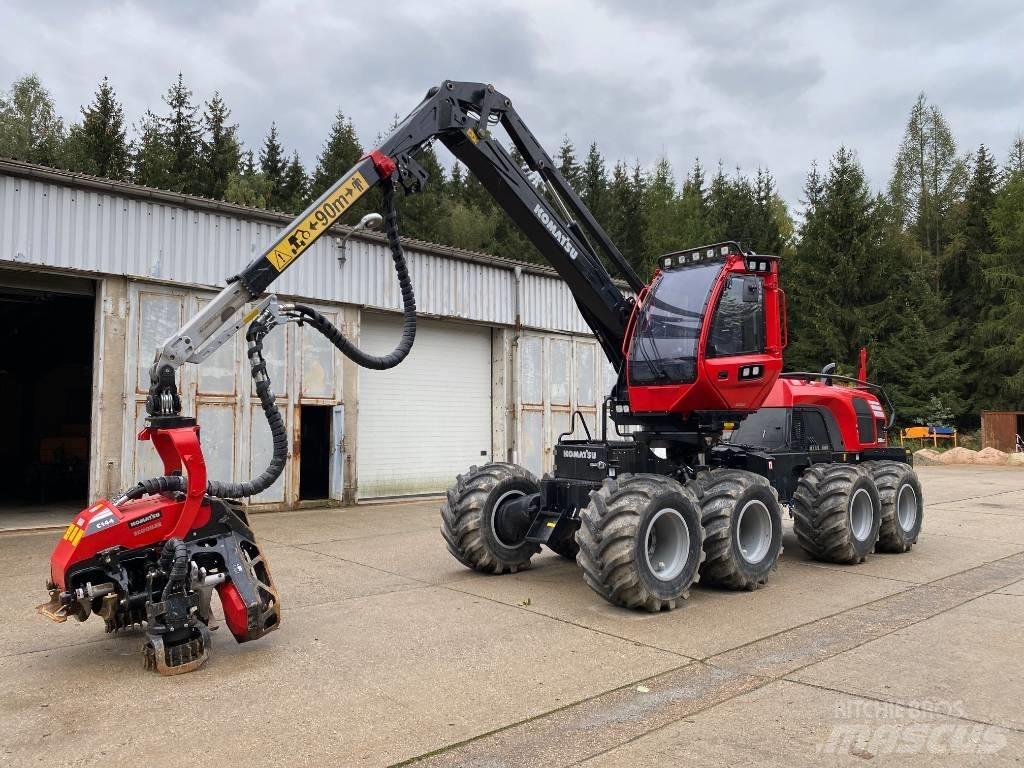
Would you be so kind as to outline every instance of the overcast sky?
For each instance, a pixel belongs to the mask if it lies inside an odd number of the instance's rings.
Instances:
[[[509,97],[552,155],[566,133],[582,153],[595,140],[606,157],[650,165],[666,154],[680,177],[698,155],[707,167],[770,168],[788,202],[798,204],[803,179],[813,159],[824,163],[841,143],[856,148],[875,188],[885,186],[911,104],[921,90],[944,111],[964,153],[985,141],[1002,161],[1014,136],[1024,129],[1024,4],[1016,0],[935,0],[912,2],[834,0],[696,3],[634,0],[540,0],[327,2],[105,2],[0,0],[0,87],[33,70],[43,79],[66,119],[72,119],[107,74],[133,122],[148,108],[162,112],[160,97],[180,69],[199,102],[218,89],[232,109],[246,145],[256,147],[275,119],[284,143],[312,165],[338,107],[350,116],[367,146],[397,113],[406,114],[430,86],[448,78],[492,82]]]

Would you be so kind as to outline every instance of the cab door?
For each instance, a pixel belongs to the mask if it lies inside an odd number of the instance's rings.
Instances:
[[[769,293],[762,275],[734,272],[726,277],[706,333],[703,362],[706,379],[717,391],[722,401],[733,409],[758,408],[781,370],[781,350],[778,346],[777,332],[769,339],[766,306]]]

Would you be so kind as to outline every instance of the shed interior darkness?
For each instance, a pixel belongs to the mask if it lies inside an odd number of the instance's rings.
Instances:
[[[3,351],[0,357],[0,401],[3,405],[4,425],[0,432],[0,508],[71,501],[82,507],[88,503],[90,429],[94,343],[94,297],[53,293],[42,290],[6,287],[0,282],[0,326],[3,330]]]
[[[299,500],[323,500],[329,498],[330,469],[331,426],[332,406],[301,405],[300,414],[300,467]]]

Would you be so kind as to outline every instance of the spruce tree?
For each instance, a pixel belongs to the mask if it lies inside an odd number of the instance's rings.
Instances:
[[[695,247],[710,243],[713,239],[709,231],[707,196],[705,186],[705,174],[698,158],[683,183],[678,208],[679,221],[678,226],[679,243],[676,247],[680,249]]]
[[[132,145],[132,178],[135,183],[156,188],[169,189],[171,185],[170,169],[172,160],[167,142],[163,133],[163,127],[159,117],[147,110],[136,130],[139,137]]]
[[[645,189],[642,203],[645,213],[646,223],[643,268],[643,275],[652,273],[657,259],[660,255],[684,248],[681,235],[680,201],[677,196],[675,182],[671,166],[667,158],[662,157],[658,161]]]
[[[831,159],[827,176],[823,178],[813,165],[803,188],[807,204],[798,244],[793,255],[781,265],[783,283],[789,303],[790,345],[786,353],[787,367],[803,370],[817,370],[832,360],[847,365],[853,364],[858,349],[866,342],[862,308],[885,298],[870,272],[876,265],[881,236],[880,222],[862,170],[854,155],[841,147]]]
[[[608,187],[609,223],[607,229],[609,236],[635,270],[643,276],[647,276],[649,271],[644,260],[646,233],[646,221],[643,200],[646,181],[638,161],[631,172],[624,163],[620,162],[615,165]]]
[[[991,303],[984,310],[975,335],[975,347],[983,362],[985,375],[978,378],[976,407],[999,410],[1024,410],[1024,316],[1024,171],[1010,166],[1007,170],[1006,181],[997,194],[989,220],[995,247],[994,252],[983,256],[984,275]]]
[[[184,83],[183,76],[180,72],[176,81],[162,98],[169,110],[167,114],[160,118],[161,134],[166,144],[169,159],[168,176],[168,188],[174,191],[201,195],[204,191],[204,179],[201,173],[202,129],[198,115],[199,107],[192,102],[192,93]]]
[[[883,224],[883,234],[872,275],[887,291],[885,299],[864,308],[862,326],[868,332],[864,340],[869,349],[872,366],[872,379],[884,385],[894,404],[901,423],[924,423],[936,407],[953,412],[959,420],[965,414],[965,405],[960,396],[963,375],[955,344],[956,325],[947,320],[929,275],[921,271],[914,257],[921,249],[915,232],[902,230],[898,214],[888,198],[879,198],[878,207]]]
[[[596,143],[591,143],[581,173],[581,187],[578,191],[584,203],[604,230],[609,230],[610,220],[610,211],[608,189],[608,181],[605,162],[598,149]]]
[[[9,92],[0,96],[0,157],[7,157],[58,168],[62,163],[62,151],[65,138],[65,128],[62,120],[58,115],[51,95],[35,74],[29,74],[14,81]]]
[[[231,112],[217,91],[205,105],[203,120],[206,138],[202,148],[203,181],[203,194],[214,199],[225,199],[229,182],[232,175],[238,173],[241,161],[242,147],[237,135],[238,125],[229,122]]]
[[[270,185],[269,207],[284,209],[285,198],[282,191],[287,162],[282,145],[279,140],[276,122],[272,122],[269,132],[259,153],[259,164],[260,170]]]
[[[441,242],[443,235],[442,223],[445,219],[447,200],[445,192],[446,184],[445,174],[432,147],[427,147],[416,156],[416,160],[428,174],[428,181],[418,193],[398,196],[397,206],[401,230],[407,236],[433,242]]]
[[[582,169],[576,158],[574,145],[567,135],[565,136],[559,149],[558,160],[558,168],[560,173],[574,190],[579,194],[581,190]]]
[[[995,204],[998,179],[998,170],[993,155],[981,144],[975,156],[964,203],[962,235],[957,239],[943,271],[942,284],[952,318],[956,328],[956,343],[961,361],[966,365],[959,394],[968,402],[970,412],[975,410],[973,396],[988,374],[975,352],[977,341],[975,334],[979,317],[997,298],[990,290],[983,273],[983,259],[997,249],[989,221]]]
[[[308,178],[297,151],[294,151],[284,173],[280,193],[280,199],[283,210],[296,214],[303,210],[308,202]]]
[[[736,240],[745,248],[754,248],[754,239],[759,239],[756,228],[757,214],[754,188],[749,179],[737,168],[735,176],[730,178],[725,173],[720,162],[718,170],[710,185],[708,195],[708,214],[709,230],[714,241]]]
[[[753,215],[750,247],[760,253],[781,255],[785,247],[788,215],[783,202],[777,193],[774,180],[769,171],[759,168],[755,177],[753,188]]]
[[[227,201],[246,206],[261,208],[267,208],[271,190],[270,183],[263,173],[257,170],[252,149],[243,153],[239,169],[230,175],[225,195]]]
[[[130,157],[123,110],[106,76],[99,85],[92,102],[81,108],[83,121],[71,127],[65,147],[65,156],[70,169],[94,175],[120,180],[127,178]]]
[[[336,114],[328,137],[318,158],[311,183],[311,197],[316,199],[336,182],[357,163],[363,152],[351,120],[346,118],[340,109]]]
[[[457,160],[453,165],[446,182],[445,187],[445,193],[450,203],[466,204],[465,178],[466,174],[461,163]]]
[[[1018,135],[1015,139],[1011,147],[1006,166],[1006,172],[1009,174],[1020,173],[1024,173],[1024,135]]]

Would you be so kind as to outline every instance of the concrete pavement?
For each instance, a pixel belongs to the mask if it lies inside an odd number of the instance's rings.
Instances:
[[[575,565],[545,552],[527,573],[490,578],[467,571],[448,555],[439,535],[437,500],[254,516],[253,523],[268,555],[284,606],[282,629],[255,643],[238,647],[224,630],[215,633],[212,660],[202,672],[163,679],[140,667],[141,634],[105,636],[100,620],[52,625],[31,610],[43,600],[48,556],[58,533],[0,534],[0,588],[6,600],[0,623],[0,765],[151,765],[382,766],[409,761],[422,766],[816,765],[862,765],[871,759],[914,766],[1021,765],[1024,752],[1024,469],[952,466],[920,468],[926,499],[924,533],[911,554],[872,556],[859,567],[834,566],[808,561],[788,529],[780,568],[765,588],[748,594],[696,588],[688,604],[671,614],[651,615],[614,609],[587,589]]]

